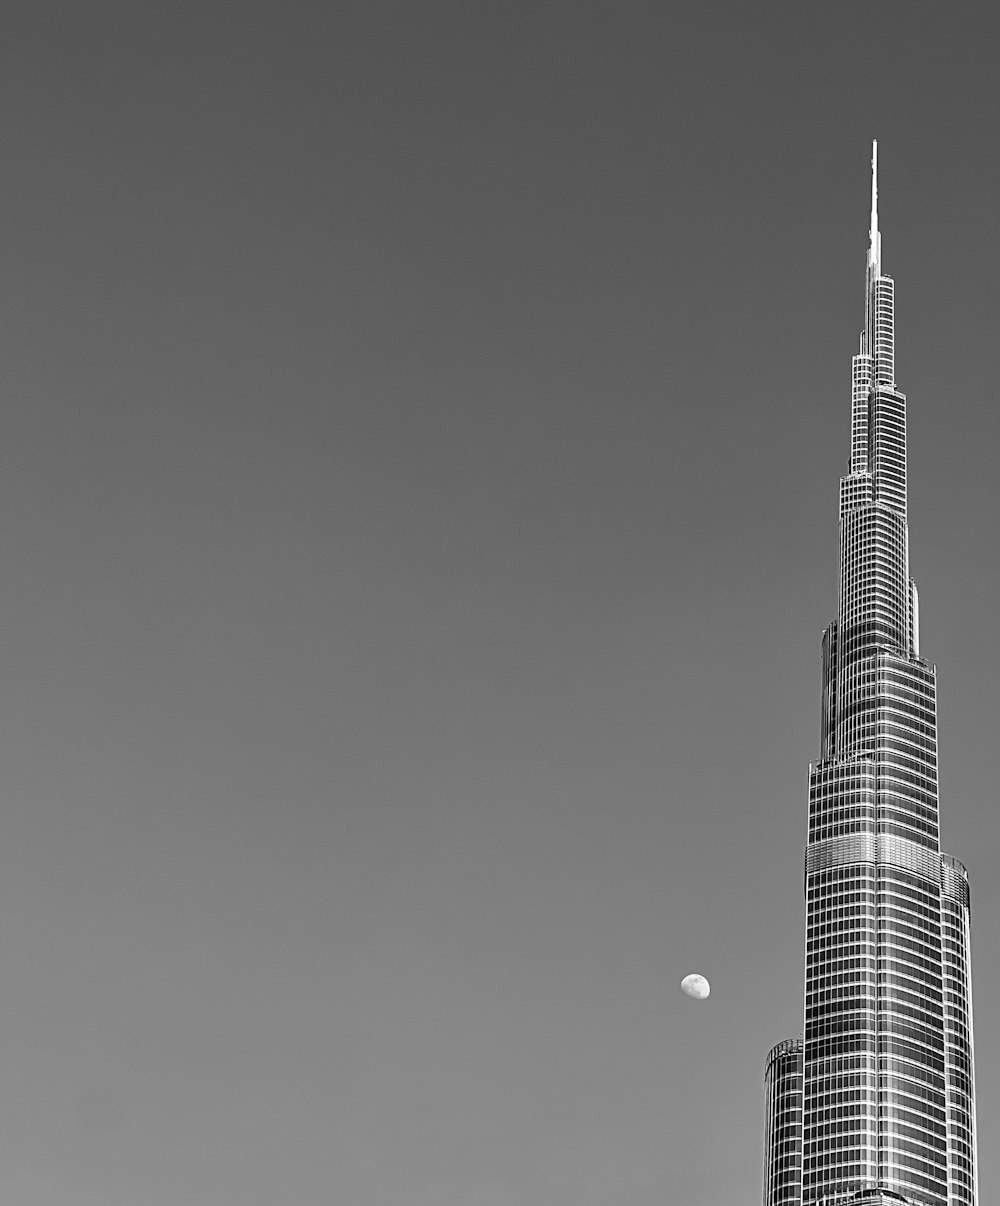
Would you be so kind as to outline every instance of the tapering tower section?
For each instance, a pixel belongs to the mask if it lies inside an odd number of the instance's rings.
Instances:
[[[940,851],[937,764],[936,671],[920,654],[917,591],[909,575],[906,460],[906,398],[895,385],[894,282],[882,270],[878,209],[877,146],[873,144],[871,217],[865,284],[864,326],[852,368],[851,455],[840,489],[840,573],[838,614],[823,636],[820,759],[810,767],[808,842],[805,861],[806,933],[804,1026],[801,1046],[785,1053],[780,1087],[769,1060],[769,1113],[785,1118],[784,1164],[772,1175],[780,1141],[767,1122],[764,1206],[826,1206],[835,1202],[907,1201],[918,1206],[976,1206],[968,877],[961,863]],[[789,1157],[787,1121],[800,1100],[797,1150]],[[784,1113],[770,1106],[779,1086]]]

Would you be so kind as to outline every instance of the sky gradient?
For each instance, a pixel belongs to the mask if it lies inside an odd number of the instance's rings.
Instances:
[[[0,344],[4,697],[0,778],[0,1202],[30,1206],[754,1206],[761,1192],[763,1059],[772,1043],[801,1029],[806,770],[818,747],[821,631],[836,612],[837,486],[849,452],[850,371],[862,318],[871,138],[879,138],[883,268],[897,280],[897,381],[909,397],[911,569],[921,592],[921,651],[939,666],[942,843],[971,869],[981,1202],[1000,1199],[1000,830],[997,823],[1000,371],[997,20],[984,6],[583,3],[41,3],[8,3],[0,20]],[[678,985],[693,970],[710,978],[712,997],[693,1002]]]

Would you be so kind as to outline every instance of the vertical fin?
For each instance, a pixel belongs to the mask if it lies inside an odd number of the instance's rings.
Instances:
[[[881,246],[880,233],[878,229],[878,214],[877,210],[878,194],[877,171],[877,140],[873,140],[872,159],[871,215],[870,222],[870,244],[868,260],[869,268],[873,277],[881,276]]]

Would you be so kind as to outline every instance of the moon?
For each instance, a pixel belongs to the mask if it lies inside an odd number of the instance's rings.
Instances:
[[[710,994],[710,984],[704,976],[695,973],[684,976],[681,982],[682,990],[688,995],[698,1000],[705,1000]]]

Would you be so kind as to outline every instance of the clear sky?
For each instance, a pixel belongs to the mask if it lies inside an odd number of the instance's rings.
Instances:
[[[997,823],[998,647],[1000,112],[992,6],[923,4],[409,3],[36,0],[6,4],[0,22],[0,506],[3,660],[0,845],[0,1202],[36,1206],[754,1206],[760,1195],[763,1059],[773,1042],[800,1029],[807,766],[818,750],[820,634],[836,609],[837,487],[848,454],[850,362],[862,320],[871,138],[879,138],[883,266],[897,281],[897,377],[911,404],[911,566],[921,591],[922,651],[940,666],[943,842],[971,868],[982,1202],[1000,1197],[1000,830]],[[680,993],[691,970],[712,980],[707,1002]]]

